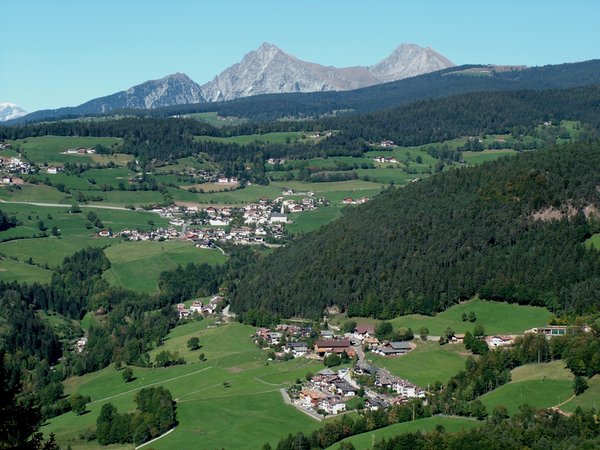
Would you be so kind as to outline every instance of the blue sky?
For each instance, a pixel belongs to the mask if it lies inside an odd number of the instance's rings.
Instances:
[[[433,48],[457,64],[476,63],[543,65],[600,58],[600,2],[593,0],[566,1],[500,0],[417,0],[408,1],[356,0],[196,0],[0,0],[0,102],[8,101],[19,104],[28,111],[74,105],[176,72],[184,72],[201,85],[266,41],[303,60],[334,66],[371,65],[386,57],[399,44],[409,42]]]

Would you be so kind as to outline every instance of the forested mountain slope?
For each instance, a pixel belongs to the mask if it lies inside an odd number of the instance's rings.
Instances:
[[[340,113],[363,113],[392,108],[425,99],[438,98],[474,92],[509,91],[528,89],[537,90],[558,89],[589,85],[600,83],[600,60],[592,60],[579,63],[572,63],[529,68],[521,70],[500,70],[492,66],[468,65],[446,69],[431,73],[388,83],[350,91],[333,91],[325,92],[260,95],[226,102],[200,105],[183,105],[155,110],[150,114],[162,116],[195,112],[216,111],[221,115],[246,117],[258,121],[266,121],[288,117],[315,117],[333,112]]]
[[[241,277],[233,291],[232,308],[238,312],[261,309],[286,316],[319,316],[327,306],[336,305],[351,313],[385,318],[412,312],[431,313],[478,294],[487,298],[545,306],[555,310],[574,310],[579,312],[593,308],[600,283],[600,253],[584,249],[583,241],[595,230],[583,212],[597,211],[600,204],[600,143],[593,142],[567,145],[524,154],[474,168],[452,170],[402,188],[392,188],[365,205],[349,208],[341,219],[295,241],[265,258]],[[570,214],[559,221],[536,220],[536,213],[546,212],[552,207]]]

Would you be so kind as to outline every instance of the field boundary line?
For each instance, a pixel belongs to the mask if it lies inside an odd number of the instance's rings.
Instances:
[[[195,371],[188,374],[181,375],[165,380],[155,382],[142,386],[117,394],[93,401],[88,404],[93,404],[105,401],[114,398],[134,392],[148,387],[163,383],[167,383],[175,380],[190,376],[212,368],[212,366]]]

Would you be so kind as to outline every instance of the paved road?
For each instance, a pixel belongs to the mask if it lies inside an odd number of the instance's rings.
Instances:
[[[13,204],[23,204],[37,206],[55,207],[70,208],[73,206],[69,204],[48,203],[34,202],[8,201],[0,199],[0,203]],[[79,207],[84,208],[97,208],[101,209],[122,210],[128,210],[128,208],[115,206],[99,205],[78,204]]]
[[[288,404],[293,406],[298,409],[298,410],[319,421],[323,421],[323,417],[315,412],[311,410],[309,410],[299,405],[295,404],[293,404],[285,388],[281,388],[280,391],[282,395],[285,404]]]

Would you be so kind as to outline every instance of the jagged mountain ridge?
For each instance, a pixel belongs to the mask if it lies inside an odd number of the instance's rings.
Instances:
[[[390,56],[373,66],[359,66],[340,68],[302,61],[284,52],[273,44],[263,43],[258,49],[245,55],[241,62],[233,65],[218,75],[210,82],[202,86],[204,96],[209,102],[230,100],[255,95],[276,93],[333,91],[351,90],[406,78],[454,66],[451,61],[429,48],[423,48],[414,44],[401,44]]]
[[[153,109],[166,106],[195,103],[204,103],[204,99],[200,86],[183,73],[175,73],[160,79],[147,81],[123,91],[107,96],[91,100],[77,107],[82,112],[78,114],[101,113],[113,110],[126,108],[141,109]]]
[[[0,122],[6,121],[18,118],[26,115],[28,113],[19,106],[13,103],[6,102],[2,102],[0,105]]]
[[[340,68],[302,61],[284,52],[272,44],[264,43],[258,49],[246,54],[240,62],[230,67],[215,77],[212,81],[200,86],[183,73],[176,73],[157,80],[151,80],[114,94],[94,99],[75,107],[68,107],[51,110],[37,111],[24,117],[25,121],[98,114],[121,109],[155,109],[161,107],[229,100],[263,94],[334,91],[346,91],[375,85],[392,80],[397,80],[430,72],[442,68],[454,66],[450,61],[429,48],[422,48],[413,44],[402,44],[387,58],[372,67],[360,66]]]

